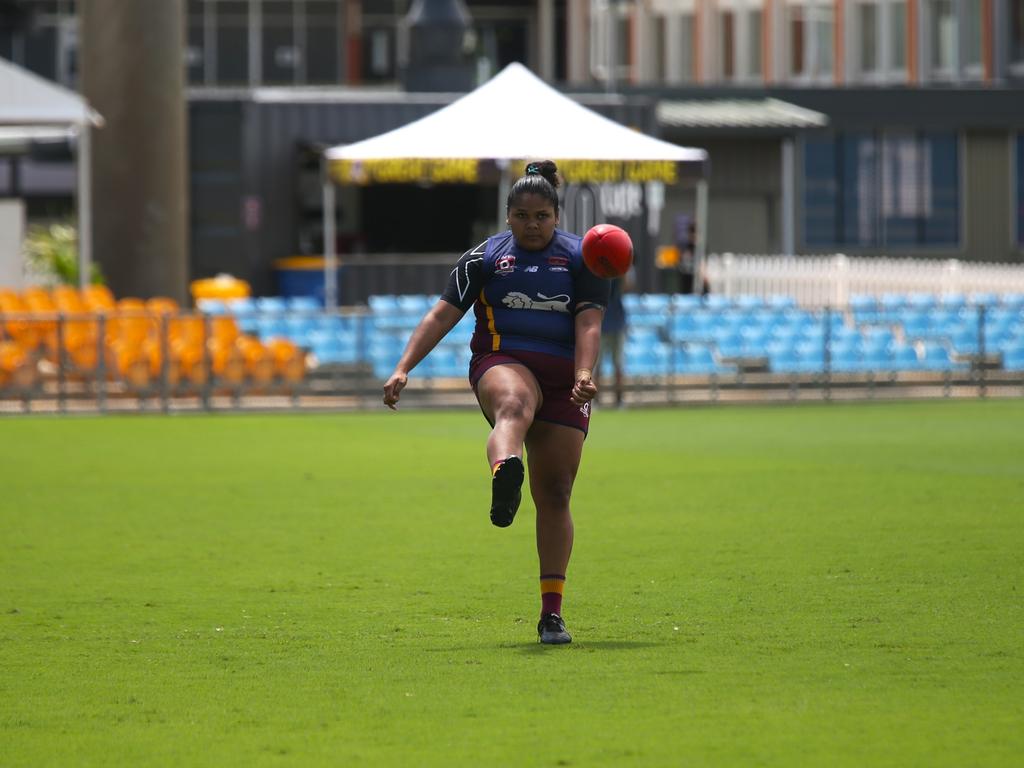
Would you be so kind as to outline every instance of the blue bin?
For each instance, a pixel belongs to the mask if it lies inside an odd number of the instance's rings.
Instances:
[[[275,260],[273,264],[279,296],[288,298],[297,297],[310,297],[316,299],[321,306],[325,303],[325,278],[324,271],[325,261],[324,257],[304,256],[295,256]],[[337,296],[340,296],[341,277],[342,269],[339,265],[337,272]]]

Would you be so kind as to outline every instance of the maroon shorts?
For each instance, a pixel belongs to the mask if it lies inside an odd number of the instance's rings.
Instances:
[[[480,378],[487,370],[496,365],[511,364],[523,365],[533,373],[540,387],[543,401],[535,415],[535,419],[577,428],[587,435],[592,405],[589,401],[582,406],[575,404],[571,398],[575,375],[574,360],[543,353],[516,350],[475,354],[470,361],[469,379],[475,393]]]

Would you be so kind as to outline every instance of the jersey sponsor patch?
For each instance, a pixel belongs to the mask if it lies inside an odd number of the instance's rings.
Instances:
[[[507,254],[496,259],[495,266],[495,274],[505,275],[512,274],[515,269],[516,257],[512,254]]]
[[[510,292],[501,301],[507,307],[513,309],[527,309],[553,311],[564,313],[569,313],[568,306],[571,298],[565,294],[551,297],[538,293],[536,300],[521,292]]]
[[[547,258],[548,265],[555,266],[564,267],[569,264],[569,260],[567,257],[556,255],[552,255]]]

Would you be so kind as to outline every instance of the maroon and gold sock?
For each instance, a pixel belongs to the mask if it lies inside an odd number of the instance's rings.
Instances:
[[[562,602],[565,580],[565,576],[560,574],[549,574],[540,576],[542,604],[541,611],[541,615],[552,613],[561,615]]]

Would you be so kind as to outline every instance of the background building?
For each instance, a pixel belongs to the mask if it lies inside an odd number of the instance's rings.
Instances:
[[[522,61],[543,77],[622,122],[679,143],[706,147],[713,158],[707,246],[712,251],[887,254],[1021,262],[1024,249],[1024,0],[651,0],[636,3],[587,0],[525,0],[518,2],[465,2],[472,24],[463,42],[479,83],[511,61]],[[190,89],[191,269],[195,278],[225,270],[250,280],[262,292],[273,292],[273,262],[294,254],[316,254],[320,249],[317,146],[355,141],[407,122],[450,101],[455,95],[402,93],[405,0],[191,0],[186,3],[184,64]],[[339,249],[373,255],[457,251],[493,223],[493,191],[468,188],[343,190]],[[68,86],[77,84],[76,3],[71,0],[6,0],[0,4],[0,55]],[[40,152],[25,159],[0,159],[0,195],[25,195],[31,216],[67,210],[74,171]],[[670,189],[651,249],[675,241],[680,217],[694,214],[691,191]],[[396,207],[431,220],[437,211],[459,211],[458,221],[412,240],[391,218]]]

